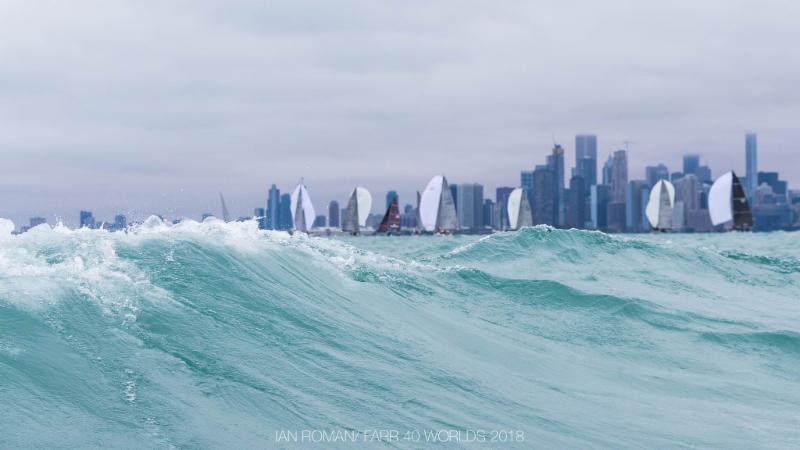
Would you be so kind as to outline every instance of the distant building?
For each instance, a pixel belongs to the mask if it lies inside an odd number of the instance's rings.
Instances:
[[[663,164],[660,164],[656,166],[647,166],[645,170],[646,174],[646,180],[648,187],[652,189],[658,181],[663,180],[669,180],[669,172],[667,167]]]
[[[567,207],[566,221],[565,226],[568,228],[575,228],[580,229],[586,227],[587,218],[586,209],[587,203],[586,199],[588,198],[585,180],[580,176],[573,176],[570,180],[570,185],[566,195]]]
[[[341,209],[339,204],[335,199],[329,203],[328,212],[328,226],[332,228],[341,228],[340,221],[340,211]]]
[[[612,201],[624,203],[626,199],[627,186],[628,182],[628,169],[627,152],[624,150],[617,150],[612,157],[610,184],[611,188]]]
[[[287,229],[291,227],[281,228],[280,219],[279,221],[281,196],[280,191],[273,183],[268,192],[267,204],[266,206],[265,229]]]
[[[555,196],[555,217],[554,226],[562,226],[565,221],[565,216],[566,206],[564,197],[565,183],[565,174],[564,151],[563,147],[559,144],[555,144],[550,155],[548,156],[547,161],[548,168],[553,174],[553,184],[554,182],[553,192]]]
[[[575,146],[576,166],[572,176],[583,177],[585,186],[597,185],[597,136],[588,134],[578,134],[575,139]]]
[[[412,204],[406,204],[403,209],[403,213],[400,215],[401,229],[413,229],[417,227],[416,210]]]
[[[697,170],[700,166],[700,159],[699,155],[695,154],[688,154],[683,156],[683,173],[687,175],[691,174],[696,175]]]
[[[495,203],[490,199],[485,199],[483,206],[483,226],[495,229],[498,228],[497,223],[497,217]]]
[[[290,194],[282,194],[279,198],[277,214],[277,229],[282,230],[290,230],[293,225],[293,219],[291,209],[291,198]]]
[[[326,216],[324,215],[317,215],[313,223],[312,228],[322,228],[326,227]]]
[[[788,183],[779,179],[779,175],[778,172],[758,172],[757,182],[758,186],[765,184],[771,187],[774,195],[779,196],[786,196],[788,189]]]
[[[496,214],[498,215],[496,229],[505,230],[509,228],[507,207],[509,194],[515,189],[512,187],[498,187],[496,190]],[[532,176],[530,181],[531,181],[530,187],[532,190]]]
[[[520,174],[520,186],[528,198],[530,206],[534,205],[533,204],[533,187],[534,183],[533,179],[534,175],[534,171],[522,171]]]
[[[603,230],[607,228],[608,222],[608,218],[607,214],[610,195],[610,187],[606,185],[595,185],[590,187],[590,195],[591,199],[590,203],[591,207],[591,228],[598,230]]]
[[[33,228],[39,225],[46,224],[47,222],[46,218],[40,217],[31,217],[29,223],[29,228]]]
[[[254,211],[254,217],[258,224],[258,228],[261,229],[266,229],[266,213],[265,208],[255,208]]]
[[[752,199],[758,186],[757,176],[758,172],[758,156],[757,133],[747,133],[745,137],[746,157],[746,176],[747,180],[746,193],[748,198]]]
[[[457,185],[456,209],[459,223],[461,229],[478,230],[483,228],[483,202],[484,198],[483,191],[483,186],[479,184],[468,184]]]
[[[646,180],[631,180],[628,184],[628,189],[626,195],[626,231],[636,233],[649,231],[649,224],[646,229],[642,220],[647,204],[643,200],[643,192],[649,193],[650,188]]]
[[[558,212],[557,199],[557,195],[555,191],[556,184],[554,181],[555,175],[550,166],[546,165],[541,165],[536,167],[533,173],[533,201],[531,205],[533,212],[533,223],[537,225],[542,224],[557,226]]]
[[[122,231],[127,229],[127,219],[125,215],[121,214],[117,214],[114,218],[114,225],[113,227],[115,231]]]
[[[80,222],[80,228],[87,228],[92,229],[96,228],[95,219],[91,211],[85,211],[81,210],[79,218]]]
[[[681,172],[675,172],[670,175],[670,181],[671,181],[673,185],[678,183],[684,176],[685,175]]]
[[[612,177],[613,157],[614,156],[610,155],[606,161],[603,166],[602,171],[602,184],[605,185],[610,186]]]

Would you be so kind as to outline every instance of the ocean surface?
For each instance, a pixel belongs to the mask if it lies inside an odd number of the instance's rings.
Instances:
[[[187,222],[170,227],[153,218],[126,234],[43,226],[13,237],[11,223],[0,219],[0,448],[663,448],[800,448],[800,234],[618,235],[540,227],[482,237],[450,236],[320,238],[257,230],[255,223]]]

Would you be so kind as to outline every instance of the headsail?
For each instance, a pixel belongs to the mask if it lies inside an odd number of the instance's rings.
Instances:
[[[397,200],[397,196],[394,196],[376,232],[380,233],[395,234],[399,232],[401,228],[399,208]]]
[[[522,188],[516,188],[509,194],[507,207],[509,228],[513,230],[517,230],[520,228],[533,225],[532,214],[531,208],[527,196]]]
[[[675,192],[674,186],[668,181],[663,179],[656,183],[650,193],[649,201],[646,208],[646,216],[652,228],[658,230],[668,230],[672,229],[672,212],[674,204]]]
[[[455,202],[446,179],[443,175],[442,178],[442,186],[441,199],[437,221],[437,232],[448,232],[458,229],[458,218],[456,213]]]
[[[360,229],[366,226],[366,221],[369,215],[371,209],[372,199],[371,195],[364,187],[357,187],[353,189],[342,219],[342,230],[347,232],[358,233]]]
[[[739,179],[733,171],[732,174],[732,201],[734,224],[734,229],[739,230],[750,230],[753,226],[753,219],[744,190]]]
[[[221,203],[222,215],[223,221],[226,222],[230,222],[230,218],[228,210],[222,193],[220,191],[219,195]]]
[[[291,207],[293,222],[293,229],[298,231],[307,232],[313,224],[315,217],[315,212],[309,195],[305,185],[301,182],[294,190],[291,196]]]

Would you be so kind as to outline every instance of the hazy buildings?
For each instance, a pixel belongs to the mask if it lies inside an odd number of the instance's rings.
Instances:
[[[337,228],[341,227],[340,220],[340,213],[341,209],[339,204],[335,199],[329,203],[328,212],[328,226],[333,228]]]
[[[628,183],[628,171],[627,152],[624,150],[617,150],[612,156],[610,168],[610,197],[608,205],[607,220],[607,230],[614,232],[621,232],[625,230],[626,218],[626,202]]]
[[[756,133],[748,133],[745,138],[746,156],[746,166],[747,196],[752,199],[758,186],[757,144],[757,137]]]
[[[660,164],[656,166],[647,166],[645,170],[646,174],[646,181],[650,189],[659,181],[663,179],[665,180],[669,180],[669,172],[667,167],[663,164]]]
[[[483,205],[484,201],[483,186],[475,183],[457,184],[456,208],[460,229],[477,230],[482,229],[484,225],[483,216],[484,218]]]
[[[127,219],[125,215],[121,214],[116,214],[114,220],[114,227],[113,225],[114,230],[119,231],[125,230],[127,227]]]
[[[568,228],[582,228],[586,227],[587,217],[586,213],[587,209],[589,195],[587,195],[586,183],[583,177],[579,176],[573,176],[570,180],[570,185],[566,197],[567,206],[566,221],[565,226]]]
[[[608,207],[610,195],[610,187],[606,185],[595,185],[590,188],[591,206],[591,225],[593,229],[602,230],[607,229],[608,221]]]
[[[268,229],[289,229],[287,228],[281,228],[279,221],[281,195],[280,191],[274,183],[269,189],[266,209],[265,228]]]
[[[266,212],[265,208],[258,207],[254,209],[254,217],[258,224],[258,228],[261,229],[266,229]]]
[[[326,216],[324,215],[317,215],[312,225],[313,228],[324,228],[326,225]]]
[[[700,159],[699,155],[695,154],[688,154],[683,156],[683,172],[685,175],[692,174],[696,174],[697,170],[700,166]]]
[[[292,228],[293,224],[293,220],[291,210],[291,198],[290,194],[282,194],[279,198],[276,221],[277,225],[276,229],[283,230],[288,230]]]
[[[533,200],[531,204],[533,215],[533,223],[537,225],[544,224],[553,226],[557,225],[558,214],[557,195],[555,191],[556,186],[555,175],[550,165],[538,165],[533,172]]]
[[[95,219],[91,211],[85,211],[81,210],[79,216],[80,228],[88,228],[92,229],[96,227]]]
[[[576,167],[572,175],[582,177],[586,186],[591,186],[597,184],[597,138],[595,135],[582,134],[576,135],[575,142]]]
[[[635,233],[649,231],[650,227],[648,224],[645,228],[646,222],[645,209],[649,198],[647,195],[651,189],[646,180],[631,180],[628,184],[628,188],[626,194],[626,231]]]
[[[547,161],[548,168],[552,172],[554,185],[553,190],[555,197],[555,216],[553,226],[562,226],[565,220],[565,206],[564,193],[565,179],[564,156],[564,150],[561,145],[555,144],[550,155],[548,156]]]

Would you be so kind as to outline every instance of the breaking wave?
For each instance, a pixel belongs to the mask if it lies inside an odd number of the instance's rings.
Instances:
[[[397,430],[400,440],[357,441],[361,447],[529,448],[752,447],[798,447],[800,440],[800,244],[793,234],[614,236],[594,232],[536,227],[478,238],[467,236],[327,239],[258,230],[254,222],[187,221],[170,227],[154,217],[125,233],[40,226],[14,237],[12,223],[0,220],[0,447],[289,448],[350,448],[353,442],[281,441],[281,431],[346,430],[366,437],[365,430]],[[512,439],[492,442],[471,441],[467,430],[510,431]],[[425,430],[458,430],[449,440],[426,441]]]

